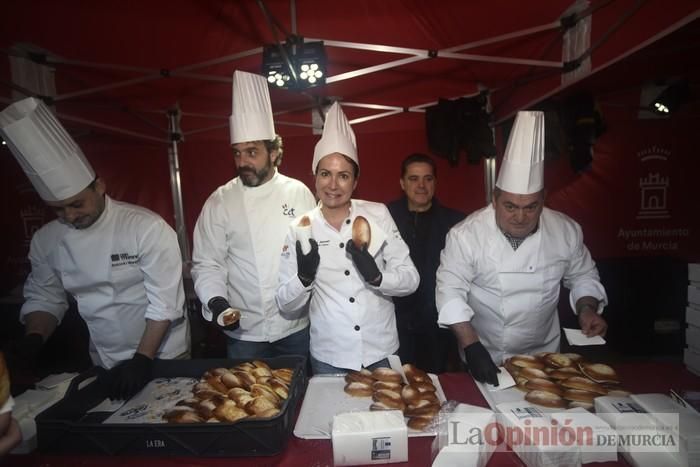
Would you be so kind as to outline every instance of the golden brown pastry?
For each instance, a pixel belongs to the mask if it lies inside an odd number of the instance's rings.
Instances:
[[[372,386],[364,383],[358,382],[350,382],[345,385],[344,390],[346,393],[354,397],[368,397],[372,396],[373,391]]]
[[[570,358],[563,354],[557,353],[551,353],[542,358],[542,359],[546,365],[555,368],[571,367],[573,365],[573,361]]]
[[[264,397],[271,401],[277,408],[280,404],[281,400],[275,391],[271,387],[264,385],[255,383],[251,387],[250,392],[253,397]]]
[[[205,420],[192,409],[188,407],[177,407],[179,408],[174,408],[168,411],[163,414],[163,419],[169,423],[203,423]]]
[[[572,389],[578,389],[582,390],[596,393],[602,395],[606,395],[608,390],[599,384],[584,377],[578,376],[573,376],[573,377],[560,381],[561,386]]]
[[[544,391],[561,396],[563,393],[563,389],[557,384],[547,379],[539,378],[535,378],[527,381],[524,386],[530,390],[537,390]]]
[[[531,368],[544,369],[545,365],[544,363],[535,357],[528,355],[515,355],[510,358],[510,363],[514,366],[520,368],[530,367]]]
[[[380,367],[372,371],[372,376],[375,380],[380,381],[385,381],[389,382],[402,383],[402,379],[400,374],[393,369],[384,367]]]
[[[407,379],[409,383],[412,382],[431,382],[429,375],[424,371],[420,369],[409,363],[408,363],[401,366]]]
[[[373,392],[372,397],[373,401],[382,403],[383,405],[394,408],[398,410],[404,410],[406,406],[399,392],[389,390],[385,389],[381,389]]]
[[[621,381],[613,368],[607,365],[599,363],[581,363],[579,367],[582,373],[593,381],[600,383],[618,383]]]
[[[236,403],[230,400],[226,400],[216,407],[213,413],[214,417],[221,421],[226,422],[235,422],[242,419],[247,417],[248,415],[246,411],[238,407]]]
[[[371,241],[371,232],[370,228],[369,223],[363,216],[357,216],[353,222],[352,231],[352,238],[353,242],[357,247],[359,249],[369,245]]]
[[[567,401],[561,397],[555,394],[549,392],[538,390],[532,390],[525,395],[525,400],[534,404],[541,405],[546,407],[555,408],[566,408],[568,405]]]
[[[518,376],[529,380],[530,379],[538,378],[543,379],[549,379],[548,375],[545,371],[535,368],[527,367],[521,369],[518,374]]]
[[[369,374],[365,373],[356,371],[349,371],[345,376],[345,380],[347,383],[354,382],[360,382],[368,385],[372,385],[375,381],[370,372]]]
[[[598,394],[578,389],[568,389],[563,393],[562,397],[570,401],[586,402],[592,404],[595,398],[601,396]]]
[[[293,376],[294,370],[287,368],[283,368],[279,369],[275,369],[271,371],[274,377],[283,381],[287,383],[287,384],[291,384]]]
[[[260,396],[254,398],[250,401],[245,404],[245,410],[248,414],[253,415],[258,415],[270,409],[277,409],[277,406],[271,401],[265,397]]]
[[[384,381],[376,381],[372,383],[373,390],[386,389],[394,391],[401,392],[402,386],[400,383]]]

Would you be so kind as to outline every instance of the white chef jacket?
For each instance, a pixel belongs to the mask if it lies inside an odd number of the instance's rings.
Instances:
[[[161,217],[145,208],[113,200],[105,195],[105,209],[95,223],[86,229],[76,229],[55,219],[44,226],[32,237],[29,255],[32,269],[24,288],[25,301],[20,312],[20,319],[23,323],[26,315],[37,310],[51,313],[60,323],[68,307],[66,291],[77,301],[79,312],[87,324],[90,335],[93,363],[110,369],[119,361],[131,358],[139,345],[148,319],[159,321],[169,320],[173,322],[156,355],[159,358],[173,358],[189,350],[189,326],[184,310],[184,292],[182,282],[182,262],[175,232]]]
[[[218,296],[227,298],[231,306],[241,311],[240,327],[234,331],[223,331],[228,335],[240,340],[262,342],[273,342],[308,327],[308,317],[304,311],[293,317],[284,317],[280,314],[274,299],[278,277],[280,252],[290,221],[315,206],[315,199],[303,182],[284,176],[276,170],[274,176],[267,182],[257,187],[247,187],[237,177],[217,189],[205,202],[194,232],[193,265],[192,273],[196,292],[203,305],[202,311],[205,318],[210,321],[212,316],[206,305],[211,298]]]
[[[306,214],[311,219],[312,237],[318,242],[320,261],[314,282],[306,289],[297,276],[295,221],[290,227],[281,256],[279,288],[275,297],[282,313],[293,312],[304,306],[309,300],[310,332],[310,353],[316,359],[336,367],[358,370],[363,366],[368,366],[396,352],[399,345],[393,301],[390,296],[404,296],[413,293],[419,285],[419,275],[410,258],[409,251],[385,205],[368,201],[352,200],[349,217],[344,221],[339,232],[325,221],[319,207]],[[352,223],[357,215],[362,215],[370,221],[372,229],[380,228],[386,235],[386,241],[373,257],[382,275],[381,285],[375,287],[365,282],[346,251],[345,244],[352,236]]]
[[[575,311],[575,301],[584,296],[592,296],[600,301],[598,312],[607,304],[607,297],[593,260],[584,244],[580,226],[569,217],[559,212],[544,208],[536,231],[515,250],[497,226],[494,207],[490,205],[471,215],[452,229],[448,234],[437,273],[436,301],[439,312],[438,322],[441,326],[470,321],[496,365],[513,354],[529,354],[541,351],[559,351],[560,329],[557,308],[561,280],[570,291],[570,304]]]

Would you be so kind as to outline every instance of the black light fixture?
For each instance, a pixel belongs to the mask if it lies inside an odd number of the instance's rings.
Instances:
[[[686,101],[689,94],[689,88],[687,80],[681,80],[671,84],[662,91],[659,94],[651,103],[651,111],[657,114],[666,116],[669,115],[675,111]]]
[[[263,59],[262,72],[272,87],[301,90],[324,85],[326,81],[327,63],[324,45],[322,41],[312,42],[304,42],[300,36],[292,36],[283,44],[266,45],[263,50]]]

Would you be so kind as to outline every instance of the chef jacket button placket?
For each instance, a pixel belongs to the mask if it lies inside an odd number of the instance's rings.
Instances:
[[[339,246],[341,249],[344,248],[344,244],[342,241],[339,245]]]
[[[354,297],[350,297],[349,299],[350,303],[354,303],[355,302],[355,298]]]
[[[345,270],[344,273],[347,277],[350,273],[350,272],[349,270]]]
[[[360,330],[360,326],[359,325],[355,325],[354,328],[355,331],[359,331]]]
[[[350,219],[346,219],[346,224],[350,224],[351,223]]]

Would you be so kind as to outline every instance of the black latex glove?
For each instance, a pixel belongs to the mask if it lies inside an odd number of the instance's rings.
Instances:
[[[305,255],[303,254],[300,241],[296,240],[296,252],[298,271],[298,276],[303,285],[307,287],[313,282],[319,265],[320,259],[317,242],[313,239],[309,239],[311,249],[309,253]]]
[[[11,375],[18,373],[31,373],[36,366],[38,357],[41,351],[44,341],[43,337],[38,333],[30,333],[19,339],[10,342],[5,346],[4,351],[7,364]]]
[[[498,379],[497,375],[500,371],[493,362],[488,352],[479,340],[464,348],[465,356],[468,368],[473,378],[480,382],[485,382],[498,387]]]
[[[212,313],[213,317],[212,321],[220,328],[231,331],[236,329],[240,326],[240,322],[237,319],[233,324],[225,325],[219,320],[219,315],[227,310],[234,311],[227,300],[220,296],[216,296],[209,300],[207,307]],[[240,313],[236,311],[239,316],[240,319]]]
[[[371,285],[378,286],[382,280],[382,275],[378,268],[374,259],[370,253],[368,252],[367,245],[363,245],[362,249],[358,249],[351,239],[347,241],[346,248],[347,251],[351,256],[353,262],[365,281]]]
[[[130,360],[125,360],[120,362],[114,367],[102,374],[99,381],[104,387],[108,397],[113,400],[127,400],[133,396],[145,386],[152,378],[152,370],[153,360],[145,355],[136,352]]]

